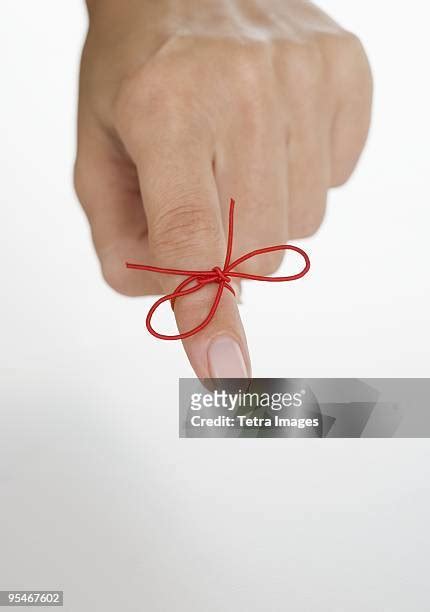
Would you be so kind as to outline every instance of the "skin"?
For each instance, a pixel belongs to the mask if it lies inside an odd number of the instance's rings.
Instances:
[[[343,184],[352,173],[364,146],[370,122],[372,83],[369,65],[360,41],[306,0],[122,0],[89,0],[89,31],[82,53],[75,188],[86,213],[104,277],[113,289],[128,296],[169,293],[182,279],[125,269],[124,262],[129,259],[166,267],[206,269],[224,265],[228,208],[230,196],[236,199],[234,258],[251,250],[313,235],[323,221],[328,189]],[[249,373],[251,364],[235,297],[225,290],[216,318],[206,329],[183,343],[195,373],[202,378],[212,374],[207,350],[213,338],[226,335],[238,341]],[[185,331],[198,324],[211,305],[217,287],[209,286],[176,302],[175,315],[179,331]],[[240,270],[256,274],[271,274],[280,266],[282,254],[270,254],[248,261]]]

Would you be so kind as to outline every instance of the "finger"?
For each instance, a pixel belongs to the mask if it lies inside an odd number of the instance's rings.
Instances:
[[[218,195],[212,169],[212,147],[205,130],[196,135],[187,125],[182,129],[169,129],[166,134],[165,126],[154,121],[142,133],[136,125],[131,139],[125,138],[138,169],[141,193],[147,220],[150,251],[150,264],[169,268],[210,270],[215,266],[223,267],[226,250],[226,237],[223,229]],[[240,378],[249,376],[250,367],[245,335],[241,322],[235,297],[228,291],[224,291],[218,309],[212,322],[199,333],[184,340],[183,344],[192,366],[199,377]],[[176,300],[174,310],[179,332],[184,333],[198,325],[207,315],[215,298],[218,286],[210,284],[191,295]],[[174,276],[160,275],[159,280],[165,292],[172,292],[183,279]]]
[[[287,160],[285,142],[279,134],[269,136],[266,129],[253,134],[243,130],[238,134],[233,134],[233,138],[227,140],[216,162],[216,178],[222,204],[229,201],[229,197],[235,197],[237,204],[236,208],[235,239],[233,259],[253,250],[286,242],[288,235],[288,216]],[[244,272],[258,274],[269,274],[275,272],[282,260],[283,252],[262,255],[245,262],[239,269]],[[228,211],[224,205],[224,226],[226,228]],[[247,134],[245,140],[242,134]]]
[[[331,185],[335,187],[343,184],[349,179],[355,168],[365,145],[370,125],[373,88],[373,82],[370,66],[365,52],[359,39],[350,33],[345,32],[343,37],[339,40],[331,40],[333,56],[338,59],[332,63],[334,69],[332,79],[334,85],[332,89],[337,92],[336,111],[333,120],[331,145],[332,159]]]
[[[290,236],[292,240],[304,238],[313,235],[321,225],[326,211],[327,195],[330,179],[330,153],[328,135],[323,122],[315,120],[295,124],[294,130],[289,139],[288,148],[288,167],[289,209],[288,213],[289,219]]]
[[[147,223],[142,205],[135,167],[115,145],[110,137],[95,122],[83,117],[81,111],[79,124],[78,147],[75,169],[75,185],[77,194],[89,221],[93,240],[105,280],[115,291],[132,296],[160,293],[160,286],[156,278],[142,275],[137,275],[123,265],[127,258],[148,259]]]

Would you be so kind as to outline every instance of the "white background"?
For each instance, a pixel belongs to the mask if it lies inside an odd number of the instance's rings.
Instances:
[[[113,293],[101,280],[85,220],[70,186],[75,143],[76,83],[80,48],[87,18],[80,2],[2,0],[0,27],[1,84],[0,93],[0,226],[1,230],[0,373],[0,588],[65,589],[66,611],[245,611],[420,612],[430,608],[427,573],[430,443],[426,440],[285,441],[179,440],[177,434],[177,379],[192,374],[179,344],[157,342],[145,332],[144,317],[152,299],[127,299]],[[319,4],[344,26],[362,36],[373,67],[376,88],[372,133],[359,169],[346,187],[331,194],[327,220],[317,236],[305,242],[313,263],[312,274],[303,282],[286,287],[251,284],[245,288],[243,312],[256,377],[426,377],[430,376],[429,171],[429,10],[427,2],[327,0]]]

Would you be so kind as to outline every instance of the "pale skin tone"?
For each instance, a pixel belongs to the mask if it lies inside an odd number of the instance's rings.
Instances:
[[[370,120],[372,81],[368,61],[359,40],[306,0],[88,0],[90,24],[81,65],[77,158],[75,172],[76,191],[88,217],[104,277],[113,289],[129,296],[169,293],[183,279],[126,269],[123,262],[133,260],[159,266],[192,269],[210,269],[224,264],[229,199],[233,196],[237,202],[234,259],[251,250],[311,236],[319,227],[324,217],[328,189],[343,184],[351,175],[365,144]],[[205,330],[183,342],[192,367],[199,377],[251,375],[251,363],[235,297],[225,290],[216,318]],[[211,305],[217,287],[211,285],[175,303],[175,315],[179,331],[186,331],[200,322]],[[253,259],[242,266],[241,271],[259,274],[272,274],[280,266],[282,253]]]

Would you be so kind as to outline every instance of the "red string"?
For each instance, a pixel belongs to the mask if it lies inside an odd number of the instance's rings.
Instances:
[[[157,300],[149,310],[146,320],[146,326],[149,332],[157,338],[165,340],[177,340],[187,338],[197,333],[207,326],[213,318],[220,302],[223,291],[227,289],[235,295],[234,289],[231,285],[231,277],[270,282],[284,282],[296,280],[301,278],[310,270],[310,261],[306,251],[291,245],[281,245],[268,247],[255,250],[231,262],[233,239],[233,222],[235,201],[231,199],[230,204],[227,250],[223,268],[215,267],[210,271],[188,270],[182,270],[170,268],[163,268],[141,264],[126,262],[127,268],[187,277],[173,292]],[[158,333],[152,326],[151,321],[154,314],[158,307],[166,301],[170,301],[173,307],[177,298],[194,293],[209,283],[218,283],[218,288],[214,301],[205,319],[198,325],[189,331],[175,335],[166,335]],[[283,277],[269,277],[233,271],[238,265],[255,256],[280,250],[292,250],[301,255],[305,261],[305,265],[302,271],[294,275]]]

